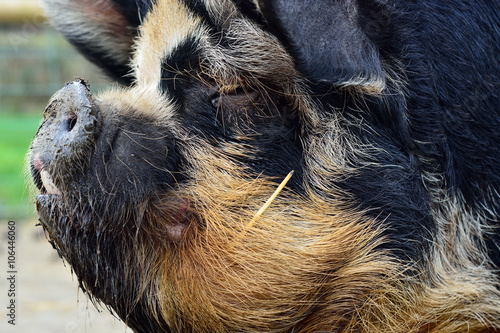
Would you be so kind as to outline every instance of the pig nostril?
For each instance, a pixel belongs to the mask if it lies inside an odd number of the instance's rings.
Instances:
[[[76,117],[71,119],[70,119],[68,127],[69,131],[70,131],[74,128],[76,124],[77,119]]]
[[[67,131],[69,132],[76,126],[77,120],[77,116],[73,114],[65,120]]]
[[[80,81],[76,81],[68,83],[52,97],[44,113],[44,121],[37,132],[36,139],[37,149],[35,153],[43,153],[46,159],[47,164],[45,168],[56,174],[60,169],[64,169],[64,175],[79,171],[77,168],[81,163],[74,163],[84,158],[91,148],[90,144],[98,135],[98,128],[100,117],[100,112],[99,108],[86,85]],[[41,172],[43,165],[34,159],[34,162],[38,162],[33,167]],[[62,171],[59,175],[63,175]]]

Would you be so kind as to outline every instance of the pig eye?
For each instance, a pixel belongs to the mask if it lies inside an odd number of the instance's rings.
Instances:
[[[232,87],[230,88],[223,88],[218,90],[216,94],[212,95],[210,98],[210,103],[215,109],[219,109],[221,107],[237,107],[247,103],[247,102],[255,99],[256,92],[252,90],[247,87]]]
[[[220,108],[219,107],[220,101],[221,96],[219,94],[215,94],[217,95],[211,96],[210,101],[211,105],[216,109]]]

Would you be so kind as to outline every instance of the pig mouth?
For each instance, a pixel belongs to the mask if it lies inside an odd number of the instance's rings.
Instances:
[[[68,193],[57,186],[54,181],[54,178],[45,167],[38,152],[31,161],[31,174],[33,181],[39,192],[36,197],[35,203],[41,225],[49,234],[52,245],[57,248],[54,239],[63,238],[66,228],[74,228],[78,226],[88,226],[92,219],[96,219],[99,215],[100,208],[95,208],[87,203],[82,202],[82,194],[77,192],[73,193]],[[192,224],[195,215],[193,211],[191,201],[175,197],[168,199],[170,208],[168,216],[163,216],[163,220],[168,221],[164,226],[163,231],[170,240],[176,243],[181,243],[187,228]],[[150,204],[153,208],[156,204]]]
[[[39,192],[36,196],[35,203],[41,225],[49,234],[49,240],[54,248],[58,249],[54,241],[59,226],[64,224],[64,214],[62,212],[65,206],[62,193],[60,189],[55,184],[52,176],[44,166],[40,158],[40,154],[36,154],[31,163],[31,174],[33,181]]]
[[[36,154],[31,164],[31,175],[34,182],[39,191],[35,201],[37,211],[39,216],[39,220],[44,228],[44,229],[48,231],[51,238],[55,230],[53,228],[54,224],[49,222],[52,220],[59,220],[62,216],[56,216],[55,207],[60,207],[63,205],[61,192],[55,184],[51,175],[45,168],[40,158],[40,154]],[[55,247],[53,242],[51,241],[52,245]]]
[[[49,221],[55,218],[54,206],[63,206],[62,195],[61,191],[55,184],[52,176],[46,168],[40,157],[40,153],[37,153],[33,158],[31,164],[31,174],[33,181],[39,192],[35,201],[37,211],[39,215],[39,220],[46,229],[52,234]]]
[[[32,173],[35,183],[38,184],[39,193],[36,197],[35,203],[41,225],[49,234],[51,243],[56,247],[53,240],[63,238],[67,228],[79,228],[96,224],[90,220],[99,219],[99,209],[95,210],[86,203],[82,203],[71,195],[64,195],[53,182],[52,178],[47,170],[42,169]],[[164,222],[162,234],[175,243],[181,243],[186,231],[196,218],[190,201],[178,198],[170,199],[171,208],[169,215],[163,217]],[[150,204],[151,208],[156,205]]]
[[[36,154],[31,165],[31,174],[34,182],[36,186],[40,192],[40,195],[59,195],[62,193],[55,184],[53,178],[50,174],[46,169],[43,163],[40,158],[40,154]]]

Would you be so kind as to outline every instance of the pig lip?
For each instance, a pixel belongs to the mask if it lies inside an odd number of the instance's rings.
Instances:
[[[30,165],[31,175],[34,183],[37,188],[40,192],[41,194],[45,194],[48,192],[47,191],[43,183],[41,176],[41,171],[45,169],[44,168],[43,163],[42,163],[40,158],[40,154],[35,154],[31,161]]]
[[[36,186],[39,190],[41,194],[55,194],[59,195],[62,193],[54,183],[52,175],[46,170],[38,152],[34,157],[31,163],[31,172],[34,182]]]
[[[60,191],[53,182],[52,178],[48,172],[49,171],[43,170],[33,170],[32,173],[33,180],[41,195],[49,194],[50,195],[60,195],[61,193]]]

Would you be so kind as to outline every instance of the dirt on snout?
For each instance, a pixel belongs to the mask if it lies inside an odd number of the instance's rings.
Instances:
[[[131,333],[124,323],[112,315],[105,309],[98,310],[78,288],[77,280],[68,264],[63,262],[44,236],[42,228],[35,226],[36,220],[28,221],[16,221],[0,220],[0,332],[5,333],[16,332],[29,333],[33,332],[40,333],[108,333],[112,332]],[[8,253],[14,249],[14,256]]]

